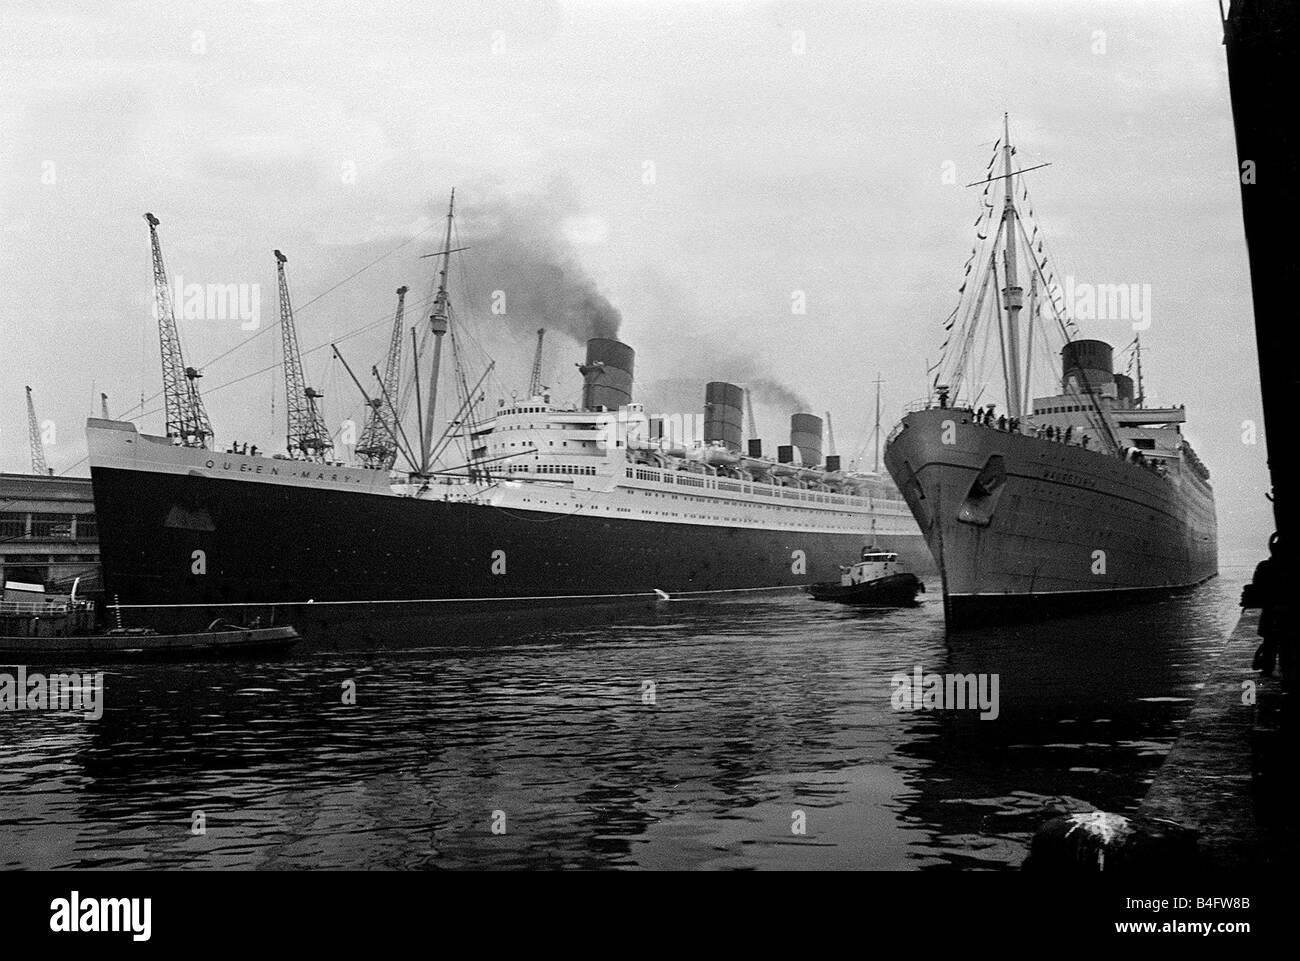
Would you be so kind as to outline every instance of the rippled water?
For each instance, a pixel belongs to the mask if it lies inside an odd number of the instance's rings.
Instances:
[[[1033,829],[1055,813],[1098,807],[1121,812],[1134,810],[1188,712],[1207,665],[1233,623],[1245,568],[1225,568],[1222,576],[1188,597],[1102,615],[946,637],[936,594],[918,610],[858,612],[796,596],[713,603],[669,603],[533,632],[481,633],[459,645],[387,652],[298,652],[264,663],[105,666],[106,713],[99,722],[59,713],[0,713],[0,867],[388,868],[471,867],[835,868],[1014,867],[1023,860]],[[974,712],[895,712],[889,678],[919,666],[927,673],[998,673],[1000,717],[982,722]],[[346,681],[356,682],[356,706],[341,703]],[[206,834],[191,833],[195,811],[206,816]],[[654,705],[643,704],[647,681],[654,685]]]

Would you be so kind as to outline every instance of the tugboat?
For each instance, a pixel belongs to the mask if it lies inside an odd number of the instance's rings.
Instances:
[[[816,600],[881,607],[911,606],[917,603],[916,596],[925,590],[923,583],[912,573],[899,570],[897,553],[866,547],[860,560],[851,566],[841,567],[842,574],[839,582],[817,582],[806,588]]]

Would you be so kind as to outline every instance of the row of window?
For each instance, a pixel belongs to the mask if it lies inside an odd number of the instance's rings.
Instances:
[[[512,464],[507,467],[506,473],[514,473],[521,472],[526,473],[576,475],[592,476],[596,475],[596,467],[589,466],[540,464],[533,466],[522,464]]]
[[[1034,410],[1036,414],[1050,414],[1087,411],[1095,412],[1099,410],[1095,405],[1090,404],[1086,405],[1071,405]]]
[[[43,513],[33,512],[0,512],[0,541],[20,539],[40,539],[93,540],[97,538],[97,524],[94,514]]]
[[[766,485],[743,485],[736,482],[717,479],[712,486],[704,478],[683,473],[673,473],[641,468],[627,468],[626,476],[634,479],[673,484],[679,486],[708,487],[741,493],[750,493],[815,503],[860,505],[867,501],[865,497],[810,491],[797,488],[773,487]],[[902,509],[907,505],[901,499],[876,496],[870,500],[877,506],[892,506]]]

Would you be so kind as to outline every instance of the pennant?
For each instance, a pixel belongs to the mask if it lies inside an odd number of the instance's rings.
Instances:
[[[961,286],[958,291],[959,294],[964,294],[967,284],[964,282]]]

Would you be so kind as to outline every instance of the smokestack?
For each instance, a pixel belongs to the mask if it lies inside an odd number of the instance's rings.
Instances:
[[[1062,381],[1062,390],[1068,392],[1070,388],[1070,380],[1074,381],[1081,392],[1102,393],[1105,386],[1113,383],[1113,353],[1110,344],[1097,340],[1080,339],[1066,343],[1061,352],[1063,376]]]
[[[1135,385],[1132,378],[1123,374],[1115,374],[1114,378],[1119,406],[1123,408],[1130,408],[1134,407],[1135,391]]]
[[[792,464],[794,458],[793,453],[794,449],[792,445],[779,445],[777,449],[777,457],[778,463],[787,464]]]
[[[825,470],[829,473],[839,472],[841,468],[841,459],[839,455],[826,455]]]
[[[605,338],[593,338],[587,341],[586,363],[577,365],[584,378],[582,405],[584,410],[596,410],[603,408],[615,411],[631,402],[635,352],[631,347],[618,341]]]
[[[704,431],[703,438],[705,443],[720,442],[729,450],[737,451],[741,450],[744,393],[740,387],[726,382],[709,382],[706,387]]]
[[[791,416],[791,444],[799,450],[802,466],[813,467],[822,463],[823,420],[819,417],[808,413],[796,413]]]
[[[762,457],[762,443],[761,439],[755,438],[748,439],[748,456],[757,459]]]

